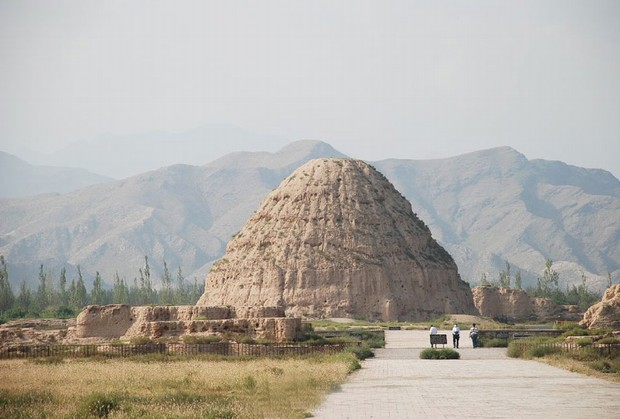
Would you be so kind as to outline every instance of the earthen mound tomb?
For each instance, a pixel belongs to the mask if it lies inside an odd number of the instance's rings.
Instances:
[[[381,173],[363,161],[348,159],[315,159],[299,168],[268,195],[240,232],[229,242],[225,255],[213,265],[206,279],[205,292],[197,304],[207,306],[278,306],[284,308],[288,316],[305,316],[310,318],[343,317],[390,321],[399,320],[426,320],[445,313],[477,314],[468,284],[461,280],[454,260],[432,237],[429,229],[413,212],[410,204]]]

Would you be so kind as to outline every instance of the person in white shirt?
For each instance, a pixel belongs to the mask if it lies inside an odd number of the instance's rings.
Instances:
[[[459,326],[456,324],[455,323],[452,329],[453,343],[453,348],[459,348],[460,330]]]
[[[469,335],[472,340],[473,348],[477,348],[478,346],[478,328],[477,328],[475,323],[474,322],[471,328],[470,327]]]
[[[430,335],[437,335],[438,333],[438,331],[436,327],[432,325],[430,327]],[[435,347],[435,346],[432,342],[432,337],[431,339],[431,347]]]

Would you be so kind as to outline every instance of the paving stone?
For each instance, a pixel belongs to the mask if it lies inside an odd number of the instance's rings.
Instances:
[[[377,350],[375,357],[364,361],[362,369],[356,371],[338,391],[331,393],[313,413],[313,417],[330,419],[385,418],[524,418],[620,418],[620,384],[577,374],[537,362],[507,358],[505,348],[473,348],[465,333],[461,338],[460,360],[419,360],[419,352],[430,345],[427,331],[386,331],[386,348]]]

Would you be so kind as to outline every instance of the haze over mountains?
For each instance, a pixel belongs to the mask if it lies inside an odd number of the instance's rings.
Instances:
[[[118,179],[124,178],[162,167],[180,163],[195,165],[202,165],[223,156],[233,150],[244,151],[277,150],[289,142],[277,136],[249,131],[230,124],[207,124],[191,130],[177,133],[160,131],[126,135],[107,134],[88,141],[75,142],[57,151],[48,154],[21,148],[13,152],[32,164],[68,167],[78,167],[87,168],[92,172]],[[208,148],[203,146],[209,144]]]
[[[74,275],[73,267],[79,264],[87,276],[99,271],[105,281],[111,282],[115,272],[130,281],[137,276],[147,254],[156,283],[165,260],[172,272],[181,267],[186,278],[203,280],[212,263],[224,254],[226,243],[244,224],[266,195],[299,166],[316,157],[344,157],[328,144],[316,141],[298,141],[290,144],[276,153],[244,152],[230,154],[203,166],[173,165],[121,180],[91,185],[68,193],[41,195],[25,198],[0,200],[0,252],[7,260],[11,282],[16,287],[24,278],[35,284],[40,262],[55,273],[60,266],[69,266],[69,279]],[[444,159],[430,160],[385,160],[373,163],[411,203],[414,211],[429,227],[434,236],[454,258],[464,280],[477,284],[484,272],[490,280],[496,280],[506,260],[510,262],[513,274],[520,269],[525,285],[533,285],[543,269],[546,257],[552,259],[563,286],[580,280],[583,271],[592,287],[601,288],[606,284],[608,271],[616,283],[620,274],[620,181],[604,170],[584,169],[558,162],[530,160],[512,148],[502,147]],[[19,175],[3,173],[5,179],[18,179]]]
[[[52,192],[63,193],[70,192],[92,184],[100,183],[112,180],[111,178],[92,173],[84,169],[48,166],[34,166],[10,154],[0,151],[0,198],[10,198],[23,197]]]

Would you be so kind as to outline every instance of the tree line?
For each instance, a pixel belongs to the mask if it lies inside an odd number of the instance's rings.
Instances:
[[[584,311],[592,305],[600,301],[602,296],[600,293],[590,289],[587,283],[587,276],[582,272],[581,276],[582,282],[577,285],[574,284],[570,286],[567,284],[565,290],[560,288],[560,276],[558,272],[553,269],[553,261],[550,259],[546,259],[544,269],[542,275],[537,278],[537,283],[535,287],[530,287],[524,290],[532,297],[545,297],[549,298],[557,304],[562,305],[577,305],[580,309]],[[516,272],[513,279],[511,272],[511,266],[509,262],[505,260],[505,269],[500,272],[497,281],[488,281],[486,273],[483,273],[480,282],[480,286],[491,286],[507,288],[522,289],[522,283],[520,270]],[[610,273],[608,273],[608,286],[611,286],[612,282]]]
[[[192,283],[187,282],[180,267],[174,276],[170,272],[164,260],[160,288],[154,288],[148,258],[144,258],[144,266],[139,269],[139,275],[130,283],[115,273],[112,288],[106,287],[100,273],[96,272],[91,289],[87,290],[81,268],[77,265],[77,277],[68,281],[66,269],[62,268],[56,282],[44,269],[43,263],[40,265],[37,289],[31,290],[24,279],[21,283],[18,290],[14,291],[9,281],[9,274],[4,256],[0,254],[0,320],[6,321],[14,318],[51,317],[74,317],[85,305],[125,304],[138,306],[155,304],[160,305],[194,305],[204,292],[204,284],[195,278]]]

